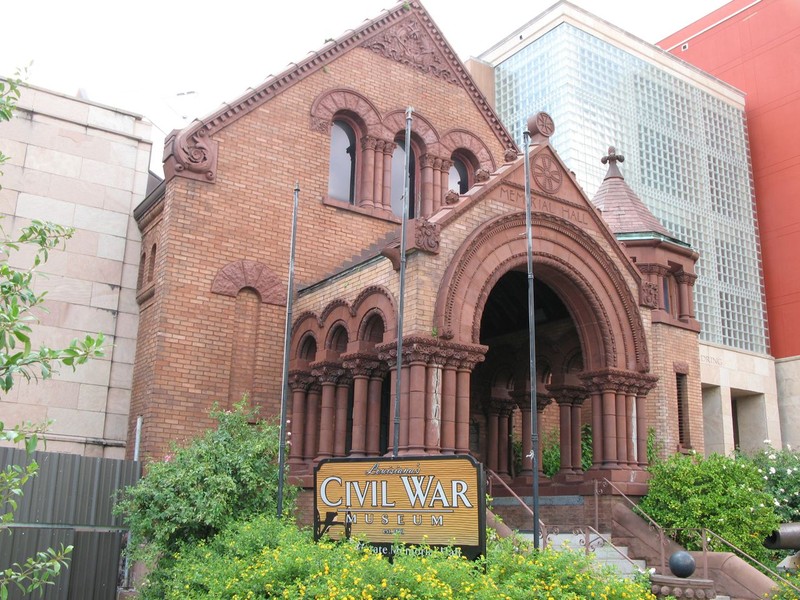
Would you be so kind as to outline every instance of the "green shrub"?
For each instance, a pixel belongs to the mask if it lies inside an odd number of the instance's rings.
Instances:
[[[762,562],[768,562],[772,556],[763,546],[763,540],[774,530],[778,523],[771,496],[765,491],[765,480],[751,460],[714,454],[705,459],[698,455],[677,454],[650,466],[652,477],[649,482],[649,491],[638,506],[664,528],[692,529],[707,528]],[[702,548],[699,535],[679,530],[676,535],[678,541],[689,549],[698,550]],[[719,551],[730,551],[727,547],[711,538],[708,548]]]
[[[162,460],[149,462],[145,476],[137,484],[124,490],[115,507],[115,514],[123,514],[135,547],[131,553],[134,558],[147,560],[175,553],[183,543],[192,543],[212,537],[233,521],[266,512],[275,513],[277,496],[279,427],[261,421],[251,424],[254,416],[244,400],[231,411],[212,410],[211,415],[218,425],[183,448],[174,447]],[[296,493],[293,488],[285,486],[286,506],[290,508]]]
[[[749,457],[764,479],[766,491],[773,497],[773,503],[779,519],[782,523],[800,522],[800,453],[787,448],[783,450],[775,450],[771,448],[765,448]]]
[[[559,430],[554,427],[544,435],[541,440],[542,454],[542,469],[545,476],[550,477],[558,473],[560,466],[560,453]],[[581,467],[584,472],[592,467],[592,439],[591,426],[585,423],[581,429]]]
[[[436,599],[495,600],[499,599],[576,600],[580,598],[635,599],[653,599],[646,584],[626,580],[581,553],[544,550],[535,554],[527,544],[509,539],[489,543],[486,559],[474,562],[443,552],[432,551],[426,556],[400,554],[391,562],[352,541],[336,544],[329,542],[313,543],[310,532],[297,529],[293,523],[279,520],[270,515],[262,515],[247,521],[233,524],[213,539],[187,545],[173,557],[169,570],[163,572],[160,587],[142,590],[142,600],[158,599],[175,600],[207,599],[281,598]]]

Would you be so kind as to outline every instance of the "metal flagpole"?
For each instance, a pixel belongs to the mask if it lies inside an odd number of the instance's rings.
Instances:
[[[400,435],[400,407],[402,376],[403,321],[404,307],[405,278],[406,260],[406,230],[409,208],[409,198],[411,198],[410,181],[411,128],[413,107],[408,107],[406,112],[404,186],[400,249],[400,281],[397,329],[397,347],[394,419],[393,442],[393,449],[392,456],[397,458]]]
[[[283,370],[282,376],[280,440],[278,461],[279,465],[277,504],[277,517],[281,518],[283,511],[283,500],[286,453],[288,380],[289,353],[292,316],[294,269],[296,232],[299,194],[299,182],[295,182],[292,220],[290,249],[289,270],[287,290]]]
[[[526,225],[527,252],[528,304],[529,334],[529,357],[531,420],[531,444],[533,479],[533,541],[535,550],[539,550],[539,537],[540,533],[539,520],[539,497],[538,420],[536,394],[537,383],[535,359],[535,330],[534,307],[534,285],[533,266],[531,200],[530,170],[529,155],[530,132],[526,129],[523,134],[525,181]]]

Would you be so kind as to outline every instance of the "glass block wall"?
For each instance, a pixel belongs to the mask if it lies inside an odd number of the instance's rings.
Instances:
[[[746,123],[743,110],[653,64],[569,24],[562,23],[495,67],[497,112],[519,143],[528,117],[538,111],[547,111],[557,126],[551,142],[591,199],[607,171],[600,161],[612,144],[626,158],[620,169],[629,184],[666,228],[700,253],[695,288],[696,316],[702,325],[701,340],[757,353],[768,353],[765,308]]]

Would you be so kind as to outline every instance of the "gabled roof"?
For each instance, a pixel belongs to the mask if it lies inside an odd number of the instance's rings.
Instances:
[[[663,226],[628,185],[618,167],[616,162],[623,162],[625,157],[616,154],[615,149],[610,146],[608,156],[603,158],[603,162],[609,165],[608,171],[602,183],[592,201],[602,213],[604,219],[614,234],[641,233],[655,233],[671,238],[672,234]]]
[[[431,17],[418,0],[403,1],[336,40],[332,41],[278,75],[271,77],[259,86],[201,120],[195,121],[185,129],[171,132],[165,144],[164,160],[167,179],[176,174],[212,182],[216,176],[214,166],[216,150],[214,143],[209,141],[210,136],[310,75],[324,68],[338,57],[356,47],[366,48],[415,69],[463,88],[471,98],[505,149],[517,151],[517,145]]]

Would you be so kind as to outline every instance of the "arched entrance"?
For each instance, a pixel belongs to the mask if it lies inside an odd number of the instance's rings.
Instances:
[[[592,470],[614,479],[614,471],[639,471],[646,463],[646,428],[644,398],[657,379],[649,373],[649,360],[642,320],[634,291],[638,291],[639,280],[632,266],[615,248],[613,240],[591,235],[563,218],[538,212],[533,215],[537,369],[536,400],[542,426],[558,428],[560,440],[559,480],[566,483],[584,480],[580,467],[581,428],[584,423],[592,428]],[[528,369],[527,251],[524,213],[514,213],[495,218],[474,231],[456,252],[439,289],[434,323],[443,337],[456,343],[487,345],[486,360],[473,371],[470,408],[472,451],[504,479],[526,479],[532,475],[530,458],[530,385]],[[513,459],[512,432],[521,437],[521,463]]]

